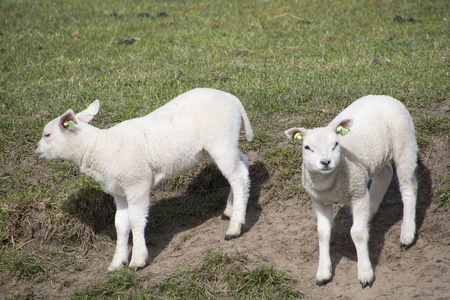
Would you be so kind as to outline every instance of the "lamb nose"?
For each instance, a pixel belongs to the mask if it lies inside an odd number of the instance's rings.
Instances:
[[[330,163],[332,161],[328,160],[325,160],[321,161],[321,163],[322,164],[327,167]]]

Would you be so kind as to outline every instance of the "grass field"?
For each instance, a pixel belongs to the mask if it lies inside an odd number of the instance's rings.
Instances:
[[[102,250],[114,246],[114,203],[93,180],[81,174],[76,166],[60,161],[41,161],[33,154],[45,124],[69,109],[80,112],[95,99],[101,99],[101,111],[91,124],[105,128],[127,119],[145,115],[180,94],[196,87],[216,88],[236,95],[244,104],[256,134],[254,142],[241,142],[242,152],[259,152],[258,165],[270,175],[259,191],[265,200],[253,199],[263,210],[276,199],[307,198],[300,184],[301,151],[280,147],[280,143],[285,143],[284,130],[295,125],[310,127],[324,125],[352,101],[366,94],[384,94],[393,96],[405,104],[413,117],[422,158],[435,155],[436,151],[448,151],[448,135],[450,131],[449,94],[450,9],[447,1],[403,1],[381,0],[363,2],[354,0],[324,1],[99,1],[1,0],[0,9],[0,295],[12,299],[45,298],[46,289],[60,274],[70,269],[76,276],[58,281],[59,294],[48,296],[78,299],[114,298],[171,299],[238,298],[300,298],[304,296],[295,278],[267,263],[260,265],[244,255],[208,252],[201,262],[157,282],[150,281],[148,274],[125,271],[103,276],[91,282],[78,283],[87,266],[75,257],[101,256]],[[175,222],[199,224],[224,209],[225,195],[217,187],[220,175],[213,166],[207,167],[165,182],[154,195],[155,207],[147,231],[163,235],[166,224]],[[432,175],[433,209],[444,216],[449,216],[449,157],[427,167]],[[188,205],[167,200],[167,194],[190,191]],[[448,241],[450,227],[445,224],[442,233]],[[403,21],[394,21],[395,16],[403,16]],[[147,241],[150,248],[155,246],[152,241]]]

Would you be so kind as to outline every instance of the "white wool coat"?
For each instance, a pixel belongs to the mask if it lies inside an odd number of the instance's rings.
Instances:
[[[125,196],[123,188],[141,182],[145,185],[156,186],[162,179],[181,174],[196,165],[203,157],[203,149],[232,141],[237,148],[241,122],[243,118],[247,139],[252,140],[253,134],[248,118],[242,105],[236,97],[230,94],[211,89],[195,89],[179,96],[170,102],[146,116],[125,121],[107,129],[100,129],[83,122],[78,122],[76,129],[60,147],[64,147],[60,152],[60,158],[67,159],[79,165],[82,172],[96,179],[104,191],[114,195]]]
[[[406,147],[413,148],[415,152],[408,152],[407,155],[416,154],[417,148],[414,132],[414,126],[408,112],[402,103],[389,96],[374,96],[370,95],[361,98],[354,102],[331,121],[330,125],[345,119],[353,119],[349,134],[338,137],[341,150],[341,161],[334,173],[324,176],[314,174],[302,165],[302,184],[310,196],[324,203],[339,203],[344,204],[349,203],[352,199],[361,197],[365,193],[369,179],[381,171],[393,157],[395,152],[399,152]]]

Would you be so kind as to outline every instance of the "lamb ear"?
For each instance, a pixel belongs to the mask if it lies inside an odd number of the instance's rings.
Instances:
[[[350,129],[353,124],[353,120],[351,119],[344,119],[338,122],[334,122],[328,126],[337,133],[335,134],[341,134],[339,135],[344,136],[350,132]]]
[[[71,110],[69,110],[61,116],[59,122],[59,126],[64,130],[74,129],[77,123],[74,112]]]
[[[93,118],[98,112],[99,110],[100,104],[99,100],[95,100],[88,108],[81,112],[76,115],[76,118],[80,121],[86,123],[90,122]]]
[[[291,128],[287,130],[283,133],[287,136],[287,138],[291,139],[295,139],[300,140],[307,134],[307,130],[303,128]]]

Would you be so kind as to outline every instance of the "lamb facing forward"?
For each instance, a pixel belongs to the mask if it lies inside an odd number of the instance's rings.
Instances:
[[[332,276],[332,267],[329,250],[333,213],[333,203],[351,204],[353,216],[353,224],[351,228],[351,236],[357,251],[358,278],[363,287],[372,286],[374,275],[369,256],[368,246],[369,232],[369,222],[376,212],[391,182],[393,171],[390,160],[394,161],[398,178],[404,209],[400,240],[402,246],[409,247],[415,239],[415,213],[417,186],[415,175],[417,160],[417,147],[412,118],[402,103],[391,97],[370,95],[357,100],[344,110],[326,127],[312,129],[292,128],[284,132],[290,139],[303,139],[302,184],[309,195],[316,213],[319,242],[319,264],[315,282],[320,286],[330,281]],[[370,189],[367,187],[371,179]]]
[[[129,268],[143,268],[148,262],[148,254],[144,234],[150,202],[150,191],[162,180],[182,173],[194,167],[205,155],[209,155],[230,183],[231,187],[223,217],[230,218],[230,224],[225,236],[226,240],[238,237],[245,222],[245,218],[250,186],[248,159],[238,148],[238,144],[242,119],[244,124],[247,141],[252,141],[253,133],[247,114],[239,99],[228,93],[211,89],[194,89],[179,96],[167,104],[144,117],[128,120],[108,129],[102,130],[87,124],[99,110],[98,99],[84,111],[75,115],[71,109],[45,126],[43,136],[36,151],[40,158],[68,160],[78,165],[81,171],[97,180],[105,192],[114,196],[117,209],[115,220],[117,235],[117,244],[115,254],[108,270],[113,270],[128,265],[128,241],[130,228],[133,234],[133,248]]]

